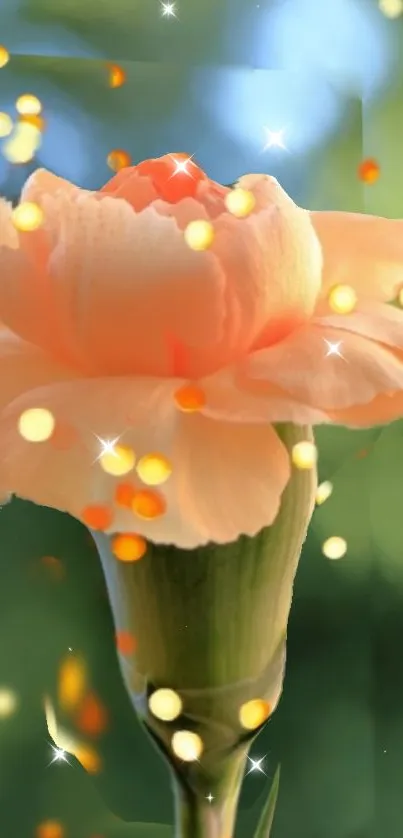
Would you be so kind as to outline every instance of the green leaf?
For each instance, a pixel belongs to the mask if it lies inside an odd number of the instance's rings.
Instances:
[[[259,822],[255,833],[254,838],[270,838],[275,812],[278,797],[280,780],[280,764],[276,770],[267,800],[263,808]]]

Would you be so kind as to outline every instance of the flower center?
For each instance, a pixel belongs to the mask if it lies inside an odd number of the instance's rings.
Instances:
[[[208,179],[206,175],[192,159],[189,155],[182,153],[172,153],[159,158],[145,161],[135,167],[138,174],[150,178],[160,198],[170,203],[176,203],[187,197],[195,197],[197,188],[199,182]]]

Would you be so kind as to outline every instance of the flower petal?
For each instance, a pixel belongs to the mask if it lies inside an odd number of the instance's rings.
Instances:
[[[250,357],[242,373],[246,381],[263,381],[282,388],[295,401],[310,405],[328,414],[333,411],[364,404],[370,417],[372,400],[380,394],[389,394],[403,389],[403,357],[380,344],[345,330],[323,326],[318,323],[297,331],[281,344],[256,353]],[[284,422],[290,417],[284,415]]]
[[[233,425],[215,422],[203,416],[182,414],[176,408],[172,394],[182,382],[151,379],[105,379],[76,381],[33,390],[13,402],[0,418],[0,460],[4,461],[8,479],[7,488],[20,496],[40,504],[61,509],[86,522],[85,510],[90,506],[101,506],[110,516],[104,528],[109,532],[135,532],[156,543],[172,543],[190,550],[209,541],[224,542],[236,539],[241,533],[252,534],[274,520],[290,470],[288,454],[271,426]],[[146,488],[134,470],[121,478],[104,473],[99,460],[103,441],[116,440],[134,450],[138,458],[157,451],[172,463],[172,474],[158,490],[166,504],[166,513],[150,521],[135,515],[132,510],[115,503],[117,485],[130,483],[134,491]],[[39,405],[51,411],[58,426],[71,431],[69,445],[60,447],[50,441],[30,444],[19,436],[17,425],[22,410]]]
[[[56,175],[45,169],[37,169],[26,181],[21,194],[21,202],[26,201],[41,204],[43,198],[47,195],[56,195],[62,193],[71,196],[78,195],[83,191],[77,186],[61,177]]]
[[[373,299],[384,302],[394,300],[403,283],[403,221],[387,219],[360,214],[337,212],[311,212],[311,218],[322,247],[324,257],[323,278],[323,296],[327,294],[333,286],[340,284],[350,285],[356,290],[358,297]]]

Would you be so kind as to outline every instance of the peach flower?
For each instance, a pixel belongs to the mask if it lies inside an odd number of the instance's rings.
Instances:
[[[70,513],[88,525],[111,532],[134,532],[155,542],[193,548],[211,541],[224,544],[244,533],[251,536],[274,521],[292,466],[274,424],[290,421],[301,425],[333,423],[359,427],[388,422],[403,415],[403,312],[386,304],[397,296],[403,277],[403,222],[347,213],[309,212],[296,206],[273,177],[247,174],[236,184],[249,208],[244,218],[235,216],[232,190],[211,181],[192,161],[170,155],[120,171],[99,193],[82,190],[46,171],[37,171],[26,183],[21,200],[39,204],[45,219],[35,232],[19,232],[13,224],[11,205],[0,202],[0,439],[1,489]],[[30,442],[20,434],[22,414],[35,407],[50,411],[56,424],[49,440]],[[337,285],[348,285],[357,297],[351,313],[336,314],[331,305]],[[188,224],[204,220],[207,239],[192,250]],[[105,472],[106,450],[123,466],[118,475]],[[144,457],[153,454],[153,467],[144,468]]]

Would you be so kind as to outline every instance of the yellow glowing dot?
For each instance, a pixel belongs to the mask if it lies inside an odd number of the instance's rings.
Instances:
[[[131,164],[131,157],[128,152],[122,149],[114,149],[108,154],[107,159],[107,164],[113,171],[118,172],[123,168],[129,167]]]
[[[399,17],[403,12],[403,0],[379,0],[379,9],[384,15],[390,19],[395,19]]]
[[[16,109],[19,114],[24,115],[39,115],[42,110],[42,105],[39,99],[35,96],[31,94],[23,94],[17,99],[16,104]]]
[[[8,137],[11,133],[13,128],[13,122],[10,116],[6,113],[0,111],[0,138]]]
[[[196,220],[189,223],[185,229],[184,233],[184,237],[187,244],[192,250],[199,251],[203,251],[209,248],[213,242],[215,234],[213,225],[208,220]]]
[[[333,484],[329,481],[325,481],[319,485],[316,494],[316,504],[319,505],[323,504],[331,495],[333,490]]]
[[[347,542],[341,537],[334,536],[329,538],[323,543],[322,547],[322,551],[326,558],[333,560],[337,560],[343,558],[347,551]]]
[[[206,402],[206,397],[203,389],[196,385],[192,384],[187,384],[178,389],[174,394],[174,400],[178,408],[184,412],[196,412],[202,409]]]
[[[317,460],[317,451],[316,447],[312,442],[306,441],[302,441],[293,446],[292,451],[292,461],[295,467],[302,470],[311,469],[315,467]]]
[[[42,224],[44,220],[44,215],[40,206],[35,203],[29,202],[23,202],[14,209],[12,213],[12,221],[16,229],[22,232],[31,232],[37,230]]]
[[[225,199],[225,203],[226,207],[230,213],[239,218],[248,216],[254,208],[256,203],[255,197],[251,191],[240,188],[235,188],[228,193]]]
[[[9,62],[10,58],[9,52],[8,51],[5,47],[0,45],[0,68],[3,68]]]
[[[107,451],[99,457],[99,462],[103,470],[107,473],[113,476],[121,476],[130,472],[135,467],[135,453],[130,447],[121,445],[115,445],[112,451]]]
[[[266,700],[256,699],[247,702],[241,706],[239,713],[239,719],[243,728],[247,730],[255,730],[265,722],[266,722],[270,715],[271,711],[271,705]]]
[[[332,289],[329,295],[328,300],[330,308],[337,314],[349,314],[355,309],[357,302],[357,295],[355,291],[351,286],[345,285],[338,285]]]
[[[145,540],[142,536],[135,534],[122,534],[115,536],[112,540],[112,552],[115,557],[121,561],[126,562],[131,562],[140,560],[145,554],[147,550],[147,545]]]
[[[149,698],[149,707],[152,714],[157,718],[163,721],[169,722],[174,720],[180,716],[183,707],[181,698],[173,689],[162,688],[155,691]]]
[[[177,757],[185,762],[193,762],[199,759],[204,749],[202,740],[199,735],[193,732],[185,730],[181,730],[174,733],[171,742],[173,752]]]
[[[76,655],[68,655],[62,662],[59,670],[58,683],[58,698],[60,706],[64,711],[70,712],[76,709],[82,700],[87,686],[87,671],[84,661]]]
[[[172,467],[168,459],[163,455],[156,453],[143,456],[138,462],[136,469],[139,477],[145,485],[156,486],[165,483],[172,473]]]
[[[124,69],[119,65],[112,64],[108,64],[109,74],[109,86],[112,88],[118,88],[122,86],[126,81],[126,73]]]
[[[55,427],[55,420],[52,414],[49,410],[41,408],[33,408],[25,411],[20,415],[18,423],[18,429],[20,434],[26,441],[33,442],[43,442],[47,440],[51,437]]]
[[[9,689],[5,688],[0,688],[0,718],[6,718],[12,715],[16,711],[18,704],[18,699],[16,693]]]
[[[42,138],[41,131],[35,126],[24,120],[19,120],[12,134],[3,145],[2,150],[3,155],[10,163],[17,164],[24,164],[32,160],[41,144]]]

